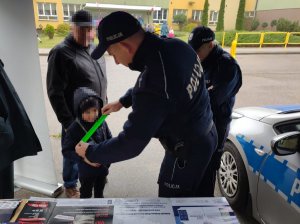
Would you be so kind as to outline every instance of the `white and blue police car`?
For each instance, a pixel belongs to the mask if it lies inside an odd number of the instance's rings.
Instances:
[[[224,147],[224,152],[221,158],[221,165],[218,171],[217,177],[221,194],[225,197],[233,208],[240,211],[246,211],[246,209],[251,209],[253,217],[261,223],[269,223],[274,224],[279,223],[300,224],[300,105],[288,105],[285,106],[247,107],[236,109],[232,114],[232,119],[230,132]]]

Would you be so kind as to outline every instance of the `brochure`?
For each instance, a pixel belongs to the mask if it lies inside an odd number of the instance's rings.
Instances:
[[[72,199],[74,200],[66,199],[58,199],[56,206],[52,213],[51,217],[48,223],[51,224],[61,224],[59,223],[68,224],[113,224],[113,214],[114,212],[113,199]]]
[[[20,202],[20,200],[0,200],[0,223],[4,223],[9,222],[9,221],[13,215]]]
[[[17,215],[17,217],[13,218],[14,219],[10,221],[16,222],[21,224],[30,223],[41,224],[45,224],[47,223],[56,203],[52,200],[28,200],[25,204],[23,208]]]
[[[172,208],[175,216],[176,224],[225,224],[223,223],[230,224],[238,224],[239,222],[236,217],[233,211],[229,205],[225,198],[171,198]]]
[[[143,224],[166,223],[174,223],[174,218],[170,204],[170,200],[166,198],[157,198],[153,199],[145,198],[133,198],[129,199],[115,199],[115,207],[113,223],[116,224],[123,224],[127,223],[134,224],[139,224],[143,223]]]

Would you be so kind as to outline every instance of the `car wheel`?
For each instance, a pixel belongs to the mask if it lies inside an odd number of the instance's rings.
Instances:
[[[224,151],[222,155],[221,160],[220,168],[217,173],[218,182],[220,190],[223,196],[227,198],[228,201],[232,208],[239,211],[243,211],[246,209],[248,197],[249,190],[249,186],[248,179],[245,167],[242,159],[240,154],[234,145],[230,142],[226,142],[224,147]]]

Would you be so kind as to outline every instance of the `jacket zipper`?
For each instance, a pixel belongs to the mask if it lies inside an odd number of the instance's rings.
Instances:
[[[93,65],[96,72],[99,83],[100,89],[100,97],[102,100],[102,95],[101,97],[102,93],[102,87],[99,73],[98,72],[95,64],[89,53],[85,50],[86,53],[88,54],[91,61]],[[104,75],[100,66],[101,65],[98,65],[102,75],[104,78]]]

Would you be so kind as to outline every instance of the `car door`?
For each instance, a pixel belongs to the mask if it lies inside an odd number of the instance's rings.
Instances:
[[[266,223],[285,223],[298,224],[300,219],[300,153],[296,152],[295,154],[284,156],[276,156],[270,148],[268,155],[263,163],[259,172],[259,177],[257,191],[257,208],[261,218]],[[284,123],[274,126],[275,131],[278,133],[284,133],[290,131],[299,131],[300,127],[300,121],[296,121],[294,122],[290,122]]]

